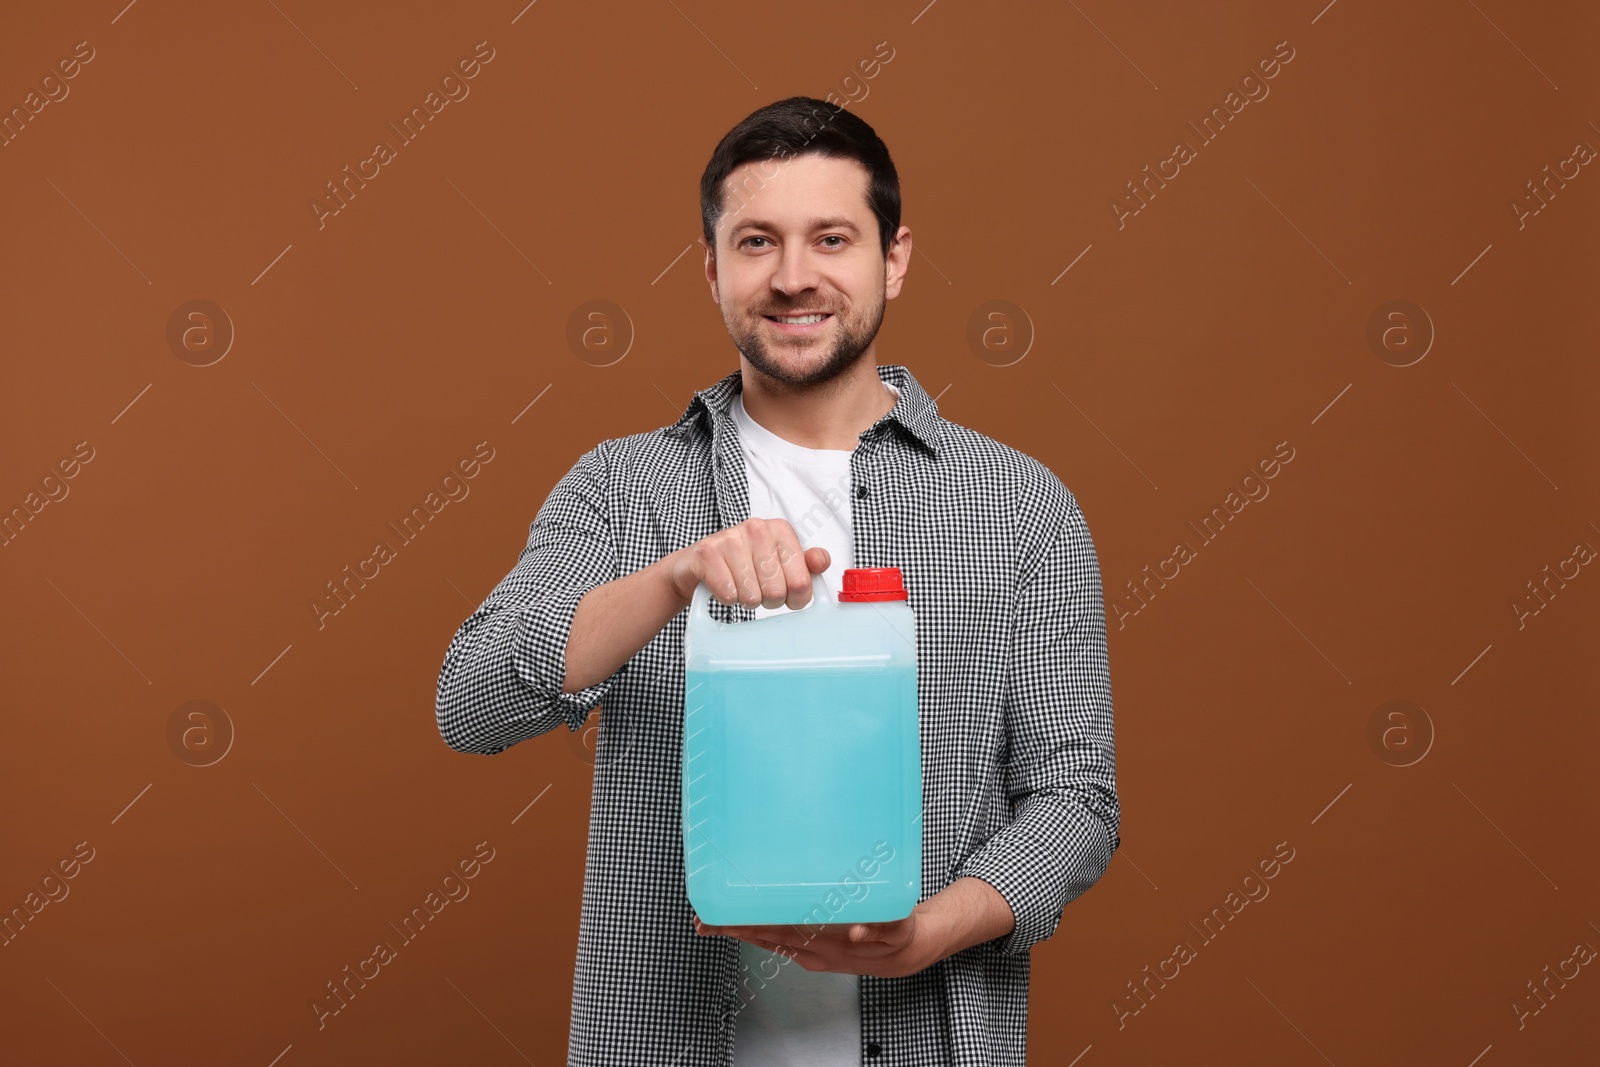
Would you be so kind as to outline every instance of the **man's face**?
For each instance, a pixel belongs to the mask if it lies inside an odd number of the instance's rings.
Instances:
[[[909,231],[903,227],[887,258],[882,254],[877,217],[866,200],[870,174],[860,162],[811,154],[746,164],[736,169],[725,184],[723,213],[717,224],[715,253],[707,249],[706,274],[730,335],[747,362],[765,377],[793,385],[812,385],[834,379],[870,351],[883,318],[886,300],[898,296],[909,253]],[[778,319],[821,312],[821,321],[790,324]]]

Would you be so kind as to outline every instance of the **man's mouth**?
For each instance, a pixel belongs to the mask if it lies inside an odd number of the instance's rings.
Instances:
[[[786,326],[800,328],[811,327],[819,324],[832,317],[831,313],[821,312],[804,314],[776,316],[770,315],[763,316],[770,321]]]

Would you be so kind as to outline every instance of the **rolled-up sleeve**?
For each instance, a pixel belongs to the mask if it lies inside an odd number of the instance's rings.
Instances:
[[[590,590],[617,578],[616,546],[608,517],[606,444],[601,444],[582,456],[552,490],[531,524],[528,542],[512,570],[458,629],[447,648],[437,686],[435,715],[442,738],[453,750],[491,755],[562,724],[576,731],[629,666],[627,662],[615,674],[573,694],[561,693],[566,674],[566,649],[577,605]]]
[[[1012,622],[1012,652],[1005,704],[1009,757],[1001,772],[1004,789],[1015,809],[1012,819],[980,845],[953,874],[980,878],[994,887],[1012,908],[1016,928],[996,943],[1000,953],[1022,953],[1054,933],[1066,905],[1091,887],[1104,873],[1119,842],[1120,808],[1116,789],[1113,714],[1101,575],[1088,527],[1077,503],[1068,492],[1066,519],[1020,590]]]

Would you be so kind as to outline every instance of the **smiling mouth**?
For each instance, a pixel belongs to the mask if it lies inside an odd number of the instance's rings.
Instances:
[[[805,326],[816,325],[826,321],[832,317],[832,313],[809,313],[811,314],[780,316],[766,315],[762,317],[770,321],[783,325],[796,326]]]

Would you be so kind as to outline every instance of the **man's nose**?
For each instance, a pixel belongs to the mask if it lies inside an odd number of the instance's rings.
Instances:
[[[782,250],[772,282],[773,288],[790,296],[816,288],[819,280],[819,275],[805,247],[790,245]]]

